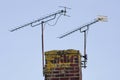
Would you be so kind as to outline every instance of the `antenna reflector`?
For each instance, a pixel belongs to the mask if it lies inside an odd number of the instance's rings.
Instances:
[[[105,16],[99,15],[97,19],[98,20],[103,22],[107,22],[108,21],[107,16]]]

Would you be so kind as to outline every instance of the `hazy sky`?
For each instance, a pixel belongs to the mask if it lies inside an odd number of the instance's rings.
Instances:
[[[87,47],[88,61],[87,68],[82,70],[83,72],[83,80],[120,80],[120,76],[119,78],[120,72],[120,56],[120,22],[119,23],[120,15],[120,1],[118,0],[0,0],[0,80],[42,80],[44,79],[42,73],[42,68],[41,41],[41,26],[38,26],[33,28],[30,26],[24,28],[14,32],[12,33],[8,31],[11,29],[17,27],[24,24],[45,16],[62,9],[58,6],[66,6],[71,8],[71,9],[70,11],[69,9],[67,14],[71,16],[71,17],[62,16],[59,20],[55,26],[50,26],[46,24],[45,27],[45,51],[52,50],[56,50],[73,49],[80,50],[83,55],[83,35],[79,31],[72,34],[62,39],[58,39],[57,37],[66,32],[74,29],[93,20],[99,15],[103,15],[108,16],[108,22],[99,22],[95,24],[90,26],[87,37]],[[48,23],[50,24],[54,24],[55,20],[50,22]]]

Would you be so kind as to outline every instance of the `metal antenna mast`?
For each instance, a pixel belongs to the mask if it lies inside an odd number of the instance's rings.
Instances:
[[[50,21],[55,19],[57,15],[60,15],[67,16],[66,13],[67,11],[65,10],[69,8],[66,7],[62,7],[65,9],[63,9],[51,14],[39,19],[33,21],[18,27],[14,29],[10,30],[10,32],[13,32],[22,28],[29,26],[34,27],[40,25],[41,25],[42,35],[41,33],[42,45],[42,59],[43,71],[44,71],[44,24]],[[44,72],[43,72],[43,73],[44,73]]]
[[[66,33],[59,37],[57,38],[61,38],[60,39],[69,35],[79,30],[80,30],[81,33],[84,33],[84,55],[82,56],[84,60],[81,62],[83,62],[83,66],[82,67],[86,68],[87,57],[86,50],[86,34],[89,29],[89,26],[96,23],[100,21],[105,22],[107,21],[107,17],[105,16],[100,16],[93,21],[87,24],[77,28],[78,29],[75,29],[67,33]]]

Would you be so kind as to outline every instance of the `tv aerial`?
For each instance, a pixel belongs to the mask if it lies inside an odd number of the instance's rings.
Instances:
[[[33,27],[40,25],[41,25],[41,30],[42,34],[41,32],[41,37],[42,41],[41,39],[42,43],[42,59],[43,71],[44,69],[44,24],[55,19],[57,18],[56,22],[55,24],[56,24],[59,18],[63,15],[64,16],[69,16],[65,13],[67,13],[67,9],[71,9],[66,7],[60,6],[62,8],[64,8],[53,13],[38,19],[31,22],[25,24],[16,28],[10,30],[10,32],[13,32],[23,28],[26,27],[30,26]],[[58,18],[57,17],[57,15],[59,15]]]
[[[84,55],[82,56],[84,60],[82,62],[83,66],[82,67],[86,68],[87,67],[86,64],[87,60],[86,47],[86,38],[87,32],[89,29],[90,25],[94,24],[101,21],[102,22],[106,22],[107,20],[107,16],[98,16],[98,17],[94,19],[95,20],[91,22],[82,26],[75,29],[62,35],[59,37],[57,38],[61,38],[60,39],[65,37],[77,31],[81,31],[79,32],[84,33]]]

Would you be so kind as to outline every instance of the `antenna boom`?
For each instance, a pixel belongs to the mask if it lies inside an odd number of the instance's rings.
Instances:
[[[99,17],[93,21],[87,24],[77,28],[71,31],[66,33],[59,37],[57,38],[61,38],[60,39],[69,35],[79,30],[82,32],[85,30],[81,30],[86,27],[88,27],[93,24],[100,21],[106,21],[106,17],[105,16],[101,16]],[[87,29],[88,29],[89,28],[87,28]]]
[[[48,22],[48,21],[55,19],[57,14],[60,14],[65,16],[66,13],[66,9],[65,10],[60,10],[54,13],[26,24],[24,25],[16,28],[17,28],[10,30],[10,32],[16,31],[16,30],[23,28],[23,27],[27,27],[27,26],[31,25],[32,27],[34,27],[41,24],[43,20],[44,22]],[[44,20],[51,17],[54,17],[48,20]],[[40,22],[39,24],[36,24],[36,25],[32,25],[35,24],[35,23]],[[40,21],[41,21],[41,22]]]

